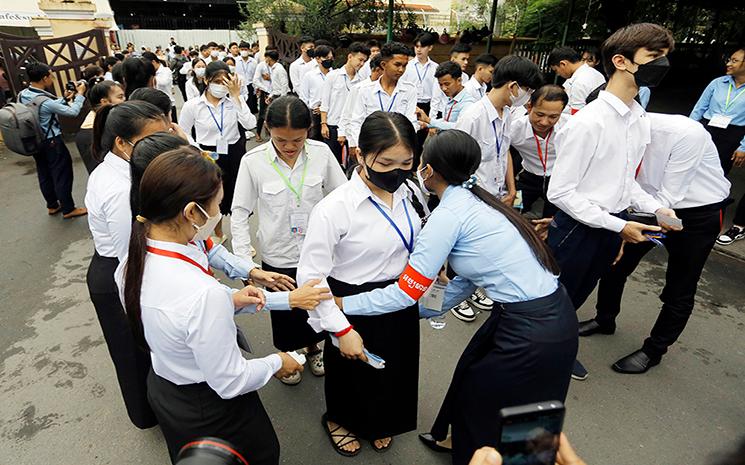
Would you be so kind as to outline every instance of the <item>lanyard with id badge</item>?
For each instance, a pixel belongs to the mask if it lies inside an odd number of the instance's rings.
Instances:
[[[267,159],[271,165],[280,177],[288,189],[293,193],[296,200],[291,206],[289,218],[290,230],[291,235],[297,237],[301,237],[305,235],[307,230],[309,216],[309,212],[305,209],[301,208],[302,196],[302,191],[304,186],[309,160],[307,156],[307,145],[304,149],[306,157],[300,182],[297,186],[293,186],[290,180],[280,169],[274,160],[271,159],[269,148],[267,146]]]
[[[223,133],[224,125],[224,100],[220,107],[220,123],[217,122],[217,119],[211,108],[208,105],[207,107],[213,120],[219,131],[220,135],[217,140],[216,147],[216,152],[221,155],[228,155],[228,144]]]
[[[505,173],[506,169],[502,165],[501,148],[503,143],[505,124],[506,120],[503,120],[501,126],[499,137],[497,134],[496,125],[496,121],[492,121],[492,126],[494,134],[497,160],[497,164],[499,171],[498,175],[495,180],[499,187],[499,196],[501,197],[507,194],[505,179]]]
[[[725,115],[729,109],[740,96],[745,92],[745,88],[741,89],[732,99],[732,95],[733,85],[730,81],[727,96],[724,106],[724,114],[717,114],[713,115],[708,124],[710,126],[723,129],[726,129],[729,125],[733,117]]]

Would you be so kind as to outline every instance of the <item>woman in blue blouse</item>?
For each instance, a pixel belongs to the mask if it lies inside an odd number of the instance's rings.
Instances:
[[[498,441],[498,413],[501,408],[534,402],[565,399],[578,343],[578,326],[575,311],[557,276],[559,270],[547,247],[520,216],[478,185],[473,174],[481,162],[480,149],[473,137],[459,130],[447,130],[434,137],[425,149],[417,175],[423,188],[437,195],[441,201],[418,236],[407,266],[398,282],[387,287],[336,300],[346,313],[382,313],[391,308],[403,308],[420,299],[447,260],[458,275],[447,286],[439,309],[422,309],[422,315],[429,316],[442,313],[481,287],[496,304],[495,309],[467,346],[458,363],[450,387],[432,430],[433,439],[444,441],[451,425],[454,464],[466,464],[477,449],[483,446],[496,446]],[[360,346],[345,354],[349,357],[363,357]]]

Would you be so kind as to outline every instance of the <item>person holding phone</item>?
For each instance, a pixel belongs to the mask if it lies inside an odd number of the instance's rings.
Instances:
[[[505,407],[550,400],[565,400],[568,391],[571,369],[578,345],[576,313],[566,292],[557,277],[559,270],[545,243],[538,238],[532,228],[515,210],[501,202],[478,183],[475,173],[481,162],[481,151],[478,143],[468,134],[459,130],[446,130],[433,137],[425,148],[417,174],[421,187],[439,197],[440,203],[430,216],[417,239],[407,265],[398,281],[382,288],[354,295],[335,293],[337,305],[348,315],[363,311],[368,315],[381,314],[416,303],[433,284],[446,260],[457,275],[444,290],[444,297],[435,304],[431,298],[420,304],[420,316],[438,316],[480,287],[495,304],[494,310],[471,340],[460,358],[447,394],[430,434],[420,436],[429,447],[443,449],[435,443],[446,439],[449,426],[452,430],[453,464],[466,465],[476,449],[486,445],[496,446],[499,438],[498,413]],[[361,357],[367,340],[359,337],[342,346],[345,357]]]

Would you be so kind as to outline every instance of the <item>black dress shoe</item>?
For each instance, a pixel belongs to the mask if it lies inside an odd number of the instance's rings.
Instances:
[[[437,444],[437,440],[434,439],[430,433],[420,433],[418,436],[421,442],[427,446],[427,447],[436,452],[440,452],[445,453],[443,452],[451,453],[452,449],[441,446]]]
[[[659,364],[661,360],[661,357],[651,357],[641,350],[637,350],[631,354],[619,360],[612,365],[612,369],[617,372],[625,374],[641,374],[647,372],[650,368]]]
[[[584,337],[590,336],[594,334],[600,334],[611,335],[615,333],[615,327],[606,327],[602,326],[594,319],[590,319],[579,323],[579,336]]]

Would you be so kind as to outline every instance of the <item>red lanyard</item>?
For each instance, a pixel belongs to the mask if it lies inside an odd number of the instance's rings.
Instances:
[[[548,150],[549,140],[553,132],[553,128],[548,131],[545,141],[545,159],[544,157],[538,137],[534,132],[534,136],[536,143],[538,155],[544,170],[544,177],[547,169],[547,164]]]
[[[150,246],[147,246],[147,251],[153,254],[181,260],[186,262],[200,269],[201,271],[210,276],[213,276],[213,274],[210,270],[205,268],[194,260],[180,253],[161,249]]]
[[[449,122],[451,114],[455,105],[457,105],[458,101],[454,101],[449,110],[447,115],[445,119],[446,122]]]

